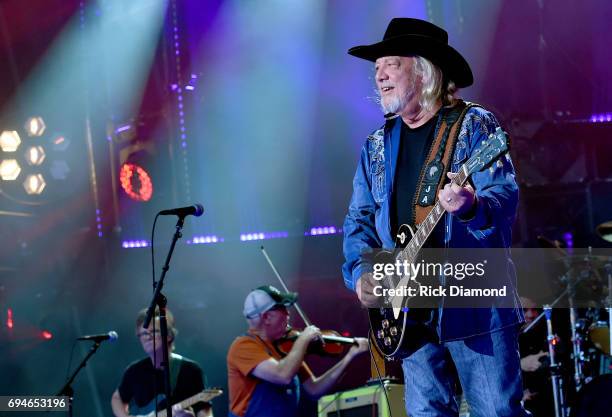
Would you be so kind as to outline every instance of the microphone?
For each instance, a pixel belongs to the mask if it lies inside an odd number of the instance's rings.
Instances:
[[[161,215],[176,215],[180,217],[184,217],[188,215],[193,215],[197,217],[201,216],[204,212],[204,208],[201,204],[197,203],[191,206],[190,206],[171,209],[163,210],[158,213]]]
[[[99,342],[107,340],[114,341],[118,339],[118,334],[114,331],[110,331],[109,333],[103,334],[89,335],[78,337],[77,340],[90,340],[95,342]]]

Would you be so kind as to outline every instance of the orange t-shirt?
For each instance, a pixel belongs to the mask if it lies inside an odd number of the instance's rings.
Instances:
[[[243,416],[246,412],[251,398],[260,379],[254,377],[251,373],[255,367],[264,361],[272,357],[278,360],[282,359],[282,355],[277,352],[273,345],[249,332],[250,336],[241,336],[235,339],[228,352],[227,359],[230,411],[237,416]],[[298,373],[301,382],[305,381],[314,376],[307,365],[303,363]]]

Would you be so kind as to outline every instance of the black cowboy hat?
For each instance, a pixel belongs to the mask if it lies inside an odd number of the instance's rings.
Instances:
[[[454,82],[457,87],[467,87],[473,83],[473,76],[469,65],[462,55],[448,44],[448,33],[443,29],[431,23],[422,20],[411,18],[393,18],[389,24],[382,41],[374,44],[357,46],[349,49],[348,54],[374,62],[380,57],[389,56],[412,56],[417,55],[428,59],[440,68],[446,77]]]

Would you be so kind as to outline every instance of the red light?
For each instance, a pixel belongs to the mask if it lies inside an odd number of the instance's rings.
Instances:
[[[341,332],[341,335],[345,337],[350,337],[350,332],[346,331],[342,331],[344,332]]]
[[[122,188],[131,199],[138,201],[148,201],[151,199],[153,192],[153,186],[151,178],[147,171],[140,166],[132,163],[125,163],[121,166],[120,173],[120,182]]]
[[[7,310],[7,319],[6,324],[8,329],[13,329],[13,324],[14,326],[13,319],[13,312],[11,308],[10,308],[8,309]]]
[[[41,334],[42,338],[48,340],[52,339],[53,335],[48,331],[45,330],[41,332]]]
[[[58,145],[64,142],[64,140],[65,140],[63,136],[61,136],[59,137],[54,140],[54,144],[57,145]]]

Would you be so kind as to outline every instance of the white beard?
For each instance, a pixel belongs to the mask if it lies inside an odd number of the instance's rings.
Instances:
[[[407,105],[406,97],[399,97],[396,95],[391,96],[386,99],[381,99],[380,103],[382,110],[384,114],[393,113],[397,113]]]
[[[416,77],[413,73],[409,82],[410,83],[404,95],[395,94],[385,99],[380,95],[380,92],[378,92],[379,101],[383,114],[393,113],[396,114],[405,109],[409,103],[414,97],[416,93],[416,88],[417,84]]]

